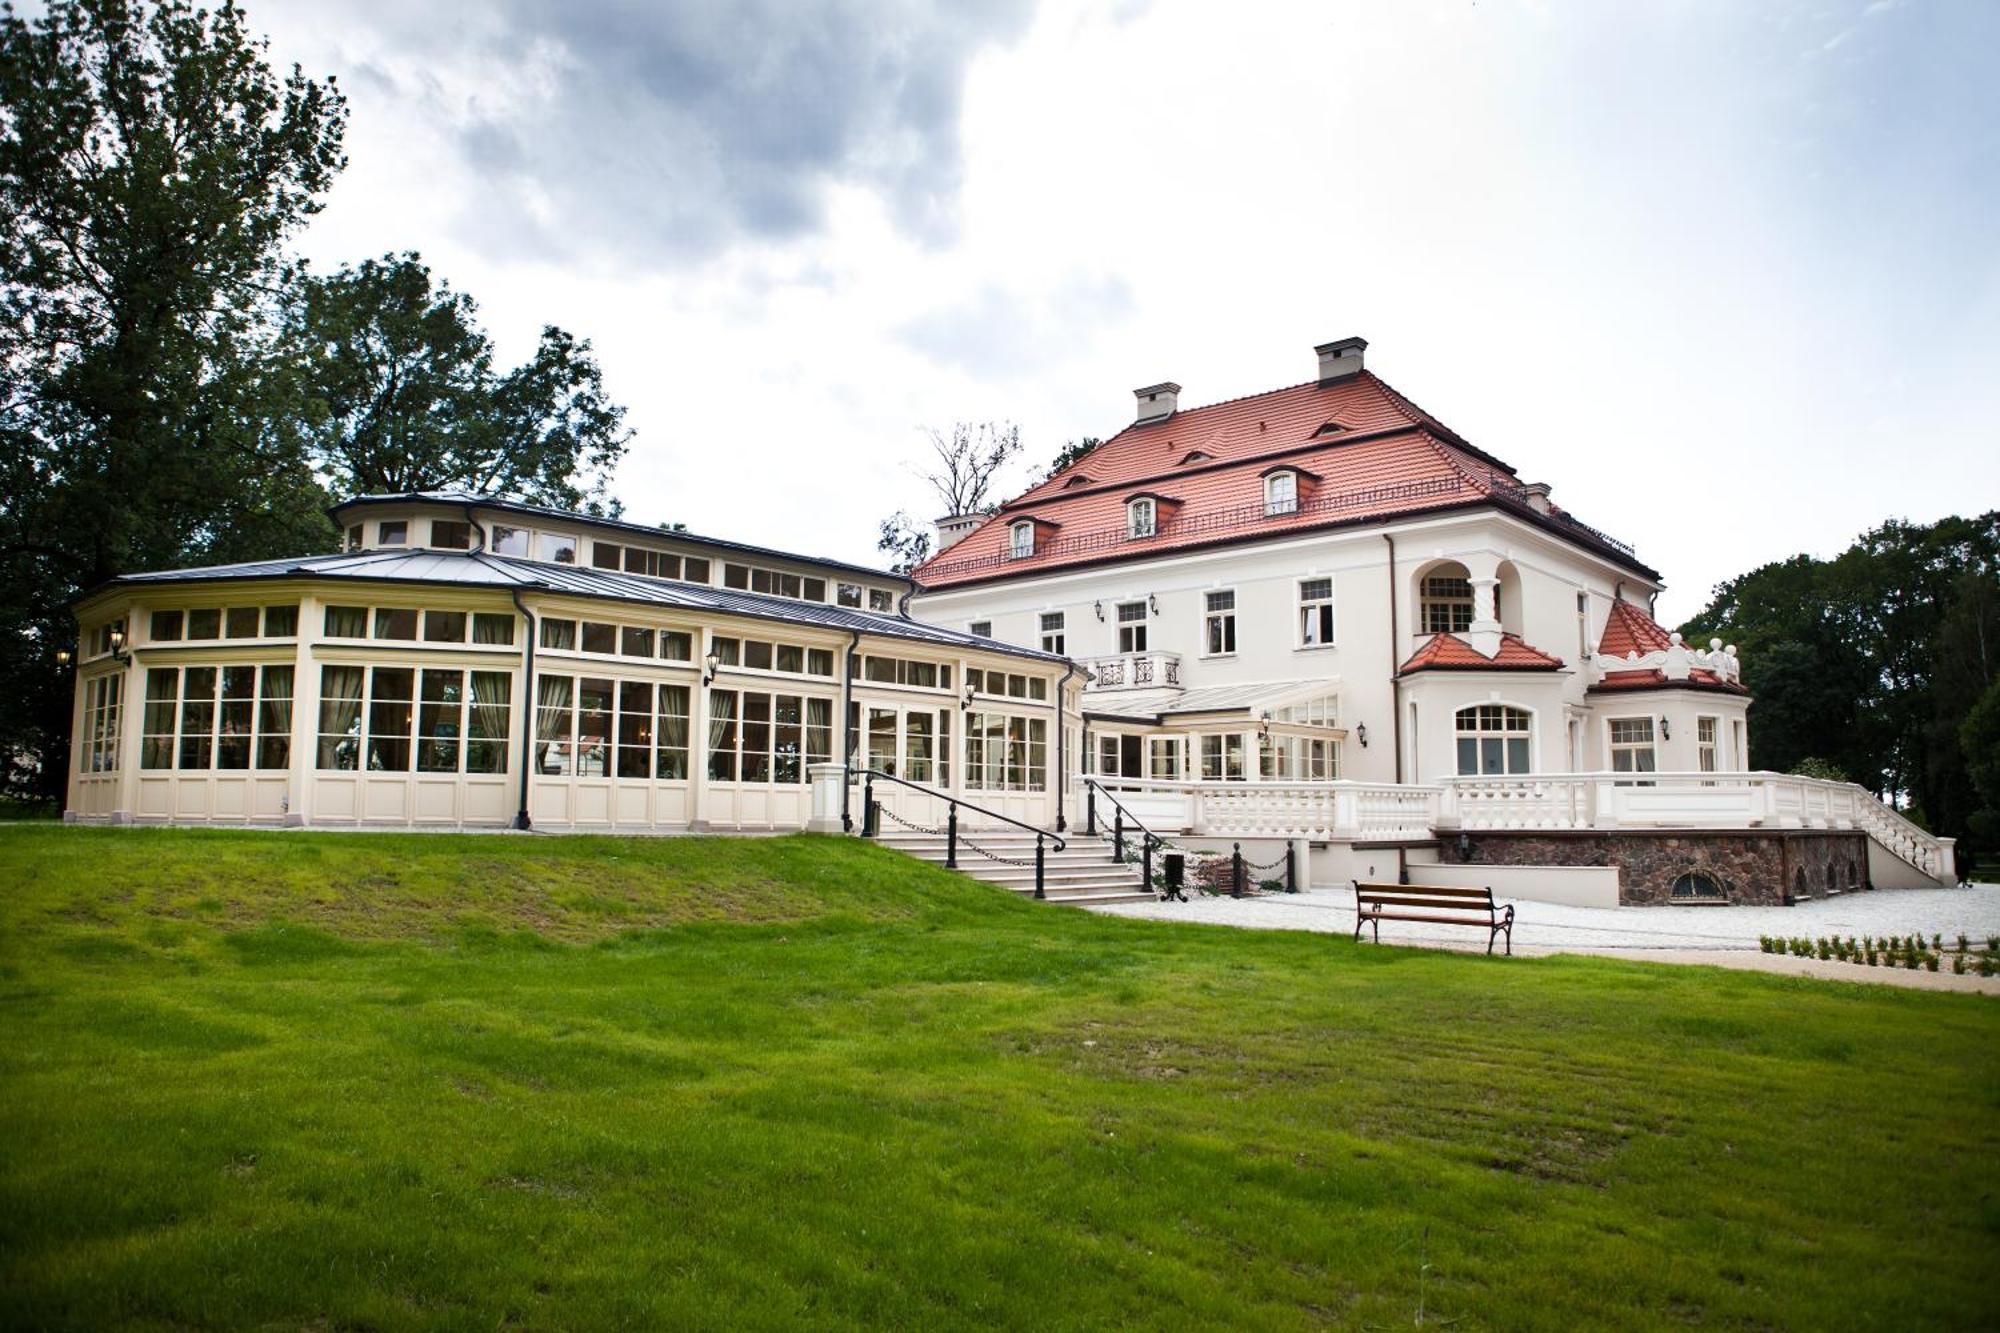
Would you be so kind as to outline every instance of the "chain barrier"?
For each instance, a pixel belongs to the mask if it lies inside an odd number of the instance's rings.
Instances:
[[[1022,859],[1009,858],[981,847],[970,840],[961,832],[958,839],[960,847],[967,848],[988,859],[1002,864],[1019,868],[1031,868],[1036,862],[1032,856]]]
[[[931,828],[916,824],[902,818],[878,800],[875,807],[877,811],[905,829],[931,836],[946,836],[946,830],[942,828]]]

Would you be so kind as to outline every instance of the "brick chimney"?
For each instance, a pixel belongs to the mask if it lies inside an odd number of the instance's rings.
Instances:
[[[1318,381],[1322,385],[1340,382],[1360,373],[1364,365],[1364,357],[1367,341],[1360,337],[1350,337],[1317,346],[1315,350],[1318,362]]]
[[[977,513],[947,515],[936,520],[935,525],[937,534],[936,551],[942,552],[965,538],[980,524],[985,516]]]
[[[1146,424],[1167,419],[1177,410],[1177,401],[1181,386],[1171,381],[1136,389],[1137,412],[1134,424]]]

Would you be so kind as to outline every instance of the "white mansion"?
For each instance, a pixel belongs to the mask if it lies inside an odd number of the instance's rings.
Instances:
[[[1648,613],[1660,574],[1364,369],[1360,338],[1320,346],[1315,378],[1256,396],[1182,410],[1173,383],[1140,389],[1137,420],[1081,460],[987,515],[943,519],[940,551],[907,578],[870,569],[486,496],[441,492],[353,497],[332,509],[344,549],[328,555],[122,576],[81,599],[68,819],[90,821],[634,831],[852,830],[878,809],[918,840],[947,823],[980,827],[998,866],[1041,843],[1104,874],[1100,850],[1064,847],[1100,806],[1198,846],[1279,847],[1314,878],[1469,875],[1516,896],[1595,902],[1763,901],[1952,877],[1952,850],[1851,785],[1747,771],[1747,696],[1729,647],[1683,645]]]
[[[1852,786],[1747,773],[1747,705],[1733,648],[1682,644],[1649,614],[1662,579],[1627,546],[1562,510],[1545,484],[1530,483],[1364,368],[1365,340],[1350,338],[1316,347],[1316,374],[1292,387],[1186,409],[1173,382],[1138,389],[1136,419],[1089,454],[987,515],[941,519],[939,552],[915,570],[917,615],[992,640],[1073,657],[1088,670],[1081,753],[1091,776],[1149,829],[1310,838],[1322,873],[1365,877],[1443,857],[1510,866],[1578,868],[1579,899],[1749,898],[1760,880],[1773,898],[1950,875],[1950,851]],[[1859,835],[1877,833],[1872,865]]]

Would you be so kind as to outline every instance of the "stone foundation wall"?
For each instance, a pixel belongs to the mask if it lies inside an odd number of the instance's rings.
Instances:
[[[1830,887],[1844,893],[1873,888],[1868,880],[1866,835],[1858,832],[1806,831],[1582,831],[1467,832],[1468,850],[1461,856],[1457,838],[1444,838],[1438,851],[1446,864],[1616,866],[1620,873],[1621,905],[1669,904],[1673,882],[1684,874],[1700,874],[1712,881],[1731,904],[1776,905],[1825,896]]]

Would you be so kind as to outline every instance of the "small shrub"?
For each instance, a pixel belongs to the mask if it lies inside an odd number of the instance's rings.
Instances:
[[[1978,965],[1978,972],[1981,977],[1988,977],[1994,975],[1995,969],[1995,960],[1992,952],[1988,952],[1980,957]]]
[[[1932,938],[1932,948],[1934,952],[1943,952],[1944,947],[1942,935],[1934,932]]]
[[[1866,966],[1873,967],[1878,965],[1878,956],[1876,952],[1873,948],[1869,948],[1866,952],[1865,958]]]
[[[1939,971],[1941,955],[1935,952],[1930,952],[1925,957],[1925,965],[1929,971],[1935,973]]]
[[[1821,938],[1816,941],[1815,948],[1815,956],[1822,961],[1830,960],[1832,956],[1832,947],[1825,938]]]
[[[2000,936],[1990,935],[1986,937],[1986,948],[1988,953],[1993,953],[2000,952]]]
[[[1967,973],[1967,963],[1965,953],[1961,951],[1953,956],[1952,970],[1954,974],[1963,976]]]
[[[1773,952],[1773,942],[1771,936],[1759,934],[1758,940],[1760,951],[1767,954]]]
[[[1863,945],[1865,950],[1872,951],[1875,947],[1875,942],[1873,936],[1863,936]]]
[[[1957,950],[1961,955],[1969,951],[1969,941],[1967,936],[1963,933],[1959,933],[1956,938],[1957,940]]]

